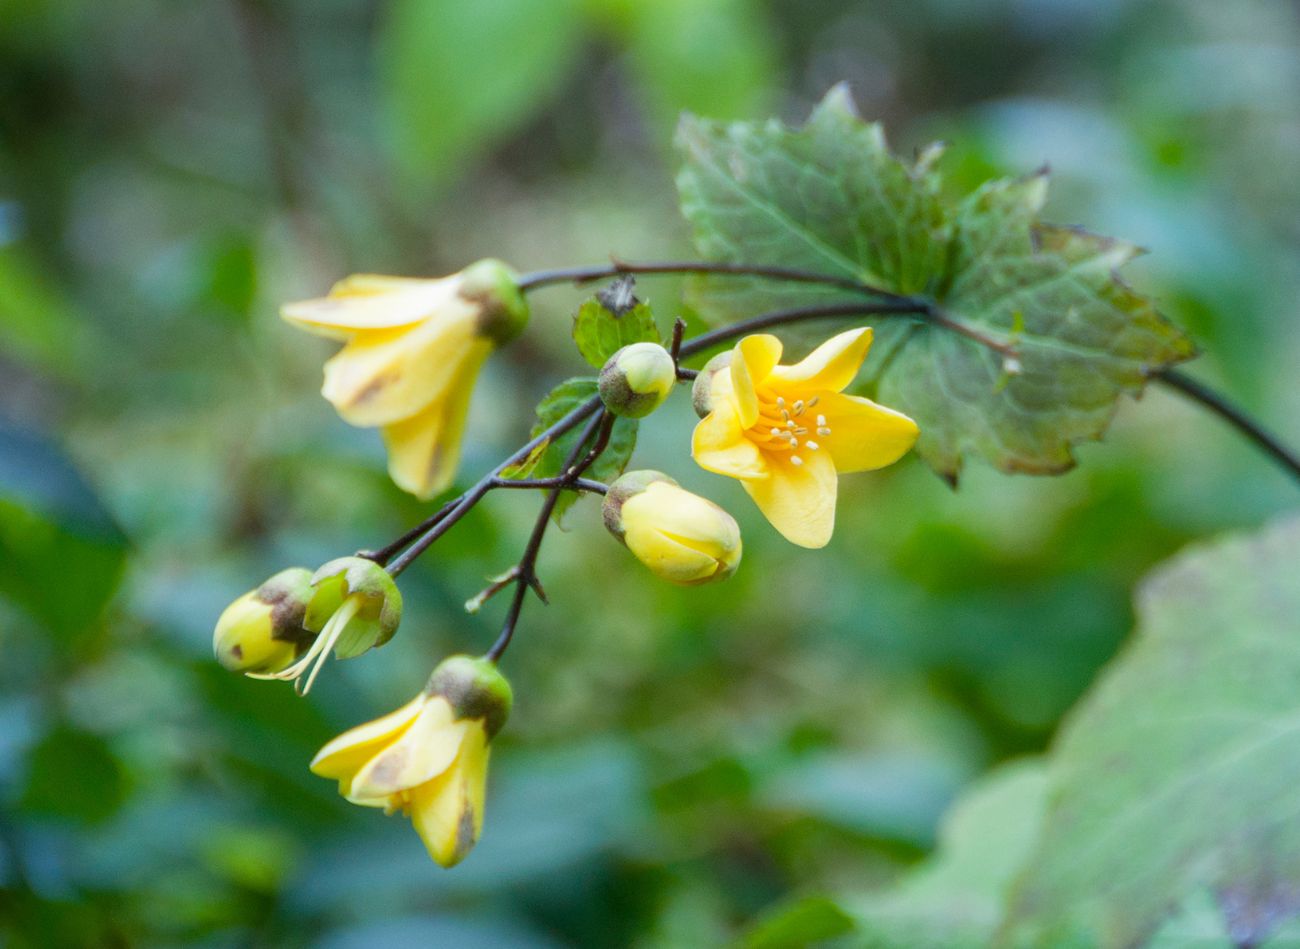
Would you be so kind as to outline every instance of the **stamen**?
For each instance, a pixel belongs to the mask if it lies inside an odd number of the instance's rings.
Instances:
[[[796,435],[805,435],[808,431],[807,427],[796,427],[794,431]]]
[[[820,396],[814,396],[808,401],[807,406],[809,408],[815,407],[820,400]]]
[[[826,426],[826,415],[819,414],[816,419],[817,425],[820,426]]]
[[[783,408],[780,413],[783,419],[788,422],[791,420],[791,415],[789,411]]]
[[[809,450],[817,450],[821,447],[817,442],[810,440],[806,440],[804,443]]]
[[[816,431],[817,434],[822,437],[827,437],[831,435],[832,431],[830,428],[823,425],[818,427]]]
[[[786,421],[786,427],[792,429],[796,427],[796,423],[792,420],[788,419]]]
[[[773,436],[777,436],[781,434],[781,429],[776,427],[770,428],[770,434]]]
[[[796,416],[801,415],[805,408],[805,402],[801,399],[795,401],[793,408],[793,414]]]
[[[798,456],[792,456],[790,460],[793,465],[798,466],[802,466],[803,462],[802,458]]]

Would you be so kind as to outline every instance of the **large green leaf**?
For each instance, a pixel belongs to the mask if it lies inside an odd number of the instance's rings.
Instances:
[[[1043,767],[1039,761],[1027,760],[1006,765],[986,776],[959,799],[944,819],[937,852],[892,889],[858,902],[854,907],[858,937],[854,944],[889,949],[973,949],[989,944],[1003,915],[1008,886],[1031,852],[1038,835],[1045,804],[1046,784]]]
[[[659,342],[660,338],[653,314],[648,304],[634,301],[626,310],[619,312],[612,311],[600,298],[593,298],[582,305],[574,317],[573,337],[583,357],[595,368],[602,368],[610,357],[622,347],[640,342]]]
[[[889,152],[879,125],[861,122],[842,86],[834,89],[799,130],[774,122],[720,124],[686,116],[677,137],[685,162],[678,178],[683,213],[693,225],[697,246],[710,259],[802,268],[859,280],[892,292],[927,296],[948,319],[1017,352],[1015,358],[922,317],[857,317],[877,327],[877,344],[864,378],[864,389],[914,417],[922,430],[917,450],[937,472],[954,480],[967,456],[982,457],[1005,472],[1056,473],[1073,466],[1072,444],[1103,435],[1121,393],[1139,394],[1151,373],[1194,354],[1187,339],[1117,277],[1118,268],[1138,253],[1132,245],[1042,223],[1038,217],[1046,194],[1046,176],[990,183],[959,202],[947,199],[936,167],[940,149],[928,148],[910,165]],[[770,309],[860,299],[842,290],[716,276],[696,282],[699,308],[717,318],[736,319]]]
[[[1201,892],[1213,893],[1235,945],[1259,945],[1282,920],[1300,914],[1300,680],[1300,519],[1292,518],[1252,536],[1232,537],[1185,553],[1150,577],[1140,591],[1138,635],[1068,721],[1051,757],[1049,805],[1042,842],[1019,880],[1005,934],[1010,945],[1130,946],[1156,933],[1166,915]]]

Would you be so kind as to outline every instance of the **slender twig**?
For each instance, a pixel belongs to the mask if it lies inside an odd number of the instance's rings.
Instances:
[[[498,661],[512,640],[529,588],[536,586],[536,565],[542,543],[564,485],[552,489],[543,504],[524,552],[516,568],[516,588],[499,636],[485,656],[493,662]],[[564,463],[565,477],[575,481],[599,456],[608,442],[614,418],[609,412],[603,412],[587,426]],[[594,433],[596,440],[589,452],[578,462],[586,445]]]
[[[1243,411],[1229,402],[1220,394],[1176,369],[1168,369],[1154,374],[1154,378],[1212,411],[1233,426],[1270,456],[1296,479],[1300,481],[1300,456],[1290,450]]]
[[[494,489],[546,489],[555,488],[568,489],[584,492],[603,494],[607,492],[608,486],[602,482],[581,478],[571,479],[561,476],[556,477],[539,479],[519,479],[497,478],[492,485]]]
[[[818,305],[775,311],[717,329],[693,338],[682,345],[679,352],[682,358],[690,357],[714,346],[758,330],[818,318],[842,316],[889,315],[915,315],[923,319],[931,311],[927,301],[910,298],[873,303],[846,303]]]
[[[501,462],[458,498],[451,502],[449,510],[389,565],[388,570],[393,577],[397,576],[426,549],[453,526],[485,495],[494,487],[494,483],[504,470],[525,460],[536,448],[576,427],[602,407],[599,397],[594,396],[575,408],[554,424],[531,439]]]
[[[371,560],[382,566],[386,565],[391,558],[419,536],[439,523],[455,508],[460,499],[458,498],[444,504],[437,512],[385,546],[377,550],[361,550],[357,552],[356,556]]]
[[[782,281],[820,284],[855,292],[890,297],[897,295],[852,278],[788,267],[701,261],[631,262],[614,259],[608,264],[542,270],[521,275],[516,282],[523,293],[545,286],[568,283],[581,284],[622,275],[709,274],[758,277]]]

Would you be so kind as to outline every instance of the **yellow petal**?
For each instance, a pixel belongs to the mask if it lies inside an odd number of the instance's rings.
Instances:
[[[310,765],[311,771],[322,777],[340,780],[350,779],[378,750],[401,735],[419,715],[427,700],[422,693],[399,709],[382,717],[351,729],[328,742],[317,754]]]
[[[456,757],[469,724],[465,721],[455,721],[452,707],[444,697],[430,699],[412,724],[394,741],[379,749],[365,765],[360,768],[344,790],[345,796],[365,799],[380,798],[411,789],[428,781],[448,769]]]
[[[443,867],[452,867],[467,855],[478,839],[482,826],[489,751],[486,734],[481,722],[472,722],[463,740],[460,753],[451,767],[435,778],[411,791],[411,819],[432,858]]]
[[[825,415],[832,434],[822,439],[822,449],[829,452],[839,473],[874,470],[894,463],[913,447],[918,436],[918,428],[915,422],[904,414],[877,404],[865,398],[833,393],[824,393],[817,409]]]
[[[822,451],[802,452],[803,465],[794,465],[790,459],[790,453],[772,454],[770,458],[770,477],[761,480],[741,481],[743,485],[768,520],[786,539],[799,546],[810,548],[824,547],[833,534],[837,483],[835,465],[830,456]]]
[[[476,336],[475,319],[429,320],[406,329],[358,336],[326,363],[322,394],[331,402],[346,421],[356,426],[381,426],[407,419],[423,411],[434,401],[447,395],[465,360],[490,343]]]
[[[737,351],[747,370],[750,377],[755,384],[762,384],[778,364],[783,351],[783,345],[778,337],[768,334],[755,334],[743,338],[737,345]]]
[[[282,317],[300,328],[334,338],[347,339],[359,334],[407,327],[431,317],[454,320],[466,312],[473,314],[478,308],[458,295],[460,282],[455,279],[426,280],[368,275],[354,275],[335,285],[329,296],[286,304],[281,310]]]
[[[865,358],[874,336],[870,327],[863,327],[838,334],[822,344],[797,364],[777,367],[771,372],[772,383],[822,391],[839,392],[852,382]]]
[[[475,379],[491,348],[483,343],[463,363],[457,377],[451,382],[445,399],[436,401],[421,413],[383,428],[382,433],[389,455],[389,475],[397,486],[423,499],[433,497],[447,488],[455,477],[460,455],[461,444]]]
[[[715,409],[695,426],[692,439],[692,457],[704,469],[735,478],[746,479],[763,478],[767,476],[767,463],[762,453],[753,442],[744,436],[736,407],[728,400],[715,400]]]

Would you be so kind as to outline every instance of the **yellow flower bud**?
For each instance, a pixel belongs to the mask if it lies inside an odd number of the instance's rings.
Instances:
[[[682,585],[693,585],[723,579],[733,574],[741,559],[742,544],[738,525],[728,513],[711,501],[684,490],[670,476],[654,471],[635,471],[622,476],[610,486],[603,507],[605,525],[644,564],[660,578]]]
[[[490,741],[505,722],[512,704],[512,688],[490,660],[456,655],[438,665],[423,692],[401,709],[342,734],[323,747],[310,766],[315,774],[338,781],[340,793],[351,802],[409,815],[431,857],[443,867],[453,866],[469,853],[481,832]]]
[[[311,595],[311,571],[297,566],[277,573],[258,588],[243,595],[228,606],[218,620],[214,634],[214,653],[219,662],[230,671],[267,673],[281,671],[309,648],[316,634],[304,628],[305,611]]]
[[[332,650],[339,659],[352,658],[390,641],[400,623],[402,598],[390,574],[374,561],[355,556],[336,559],[319,568],[310,580],[311,591],[303,620],[305,628],[320,631],[304,654],[291,665],[254,677],[298,681],[305,675],[299,690],[304,694],[309,691],[324,661]]]
[[[616,415],[632,418],[640,418],[648,415],[660,406],[671,392],[676,382],[676,367],[672,357],[663,346],[648,341],[621,347],[606,363],[599,375],[599,393],[606,408]]]

